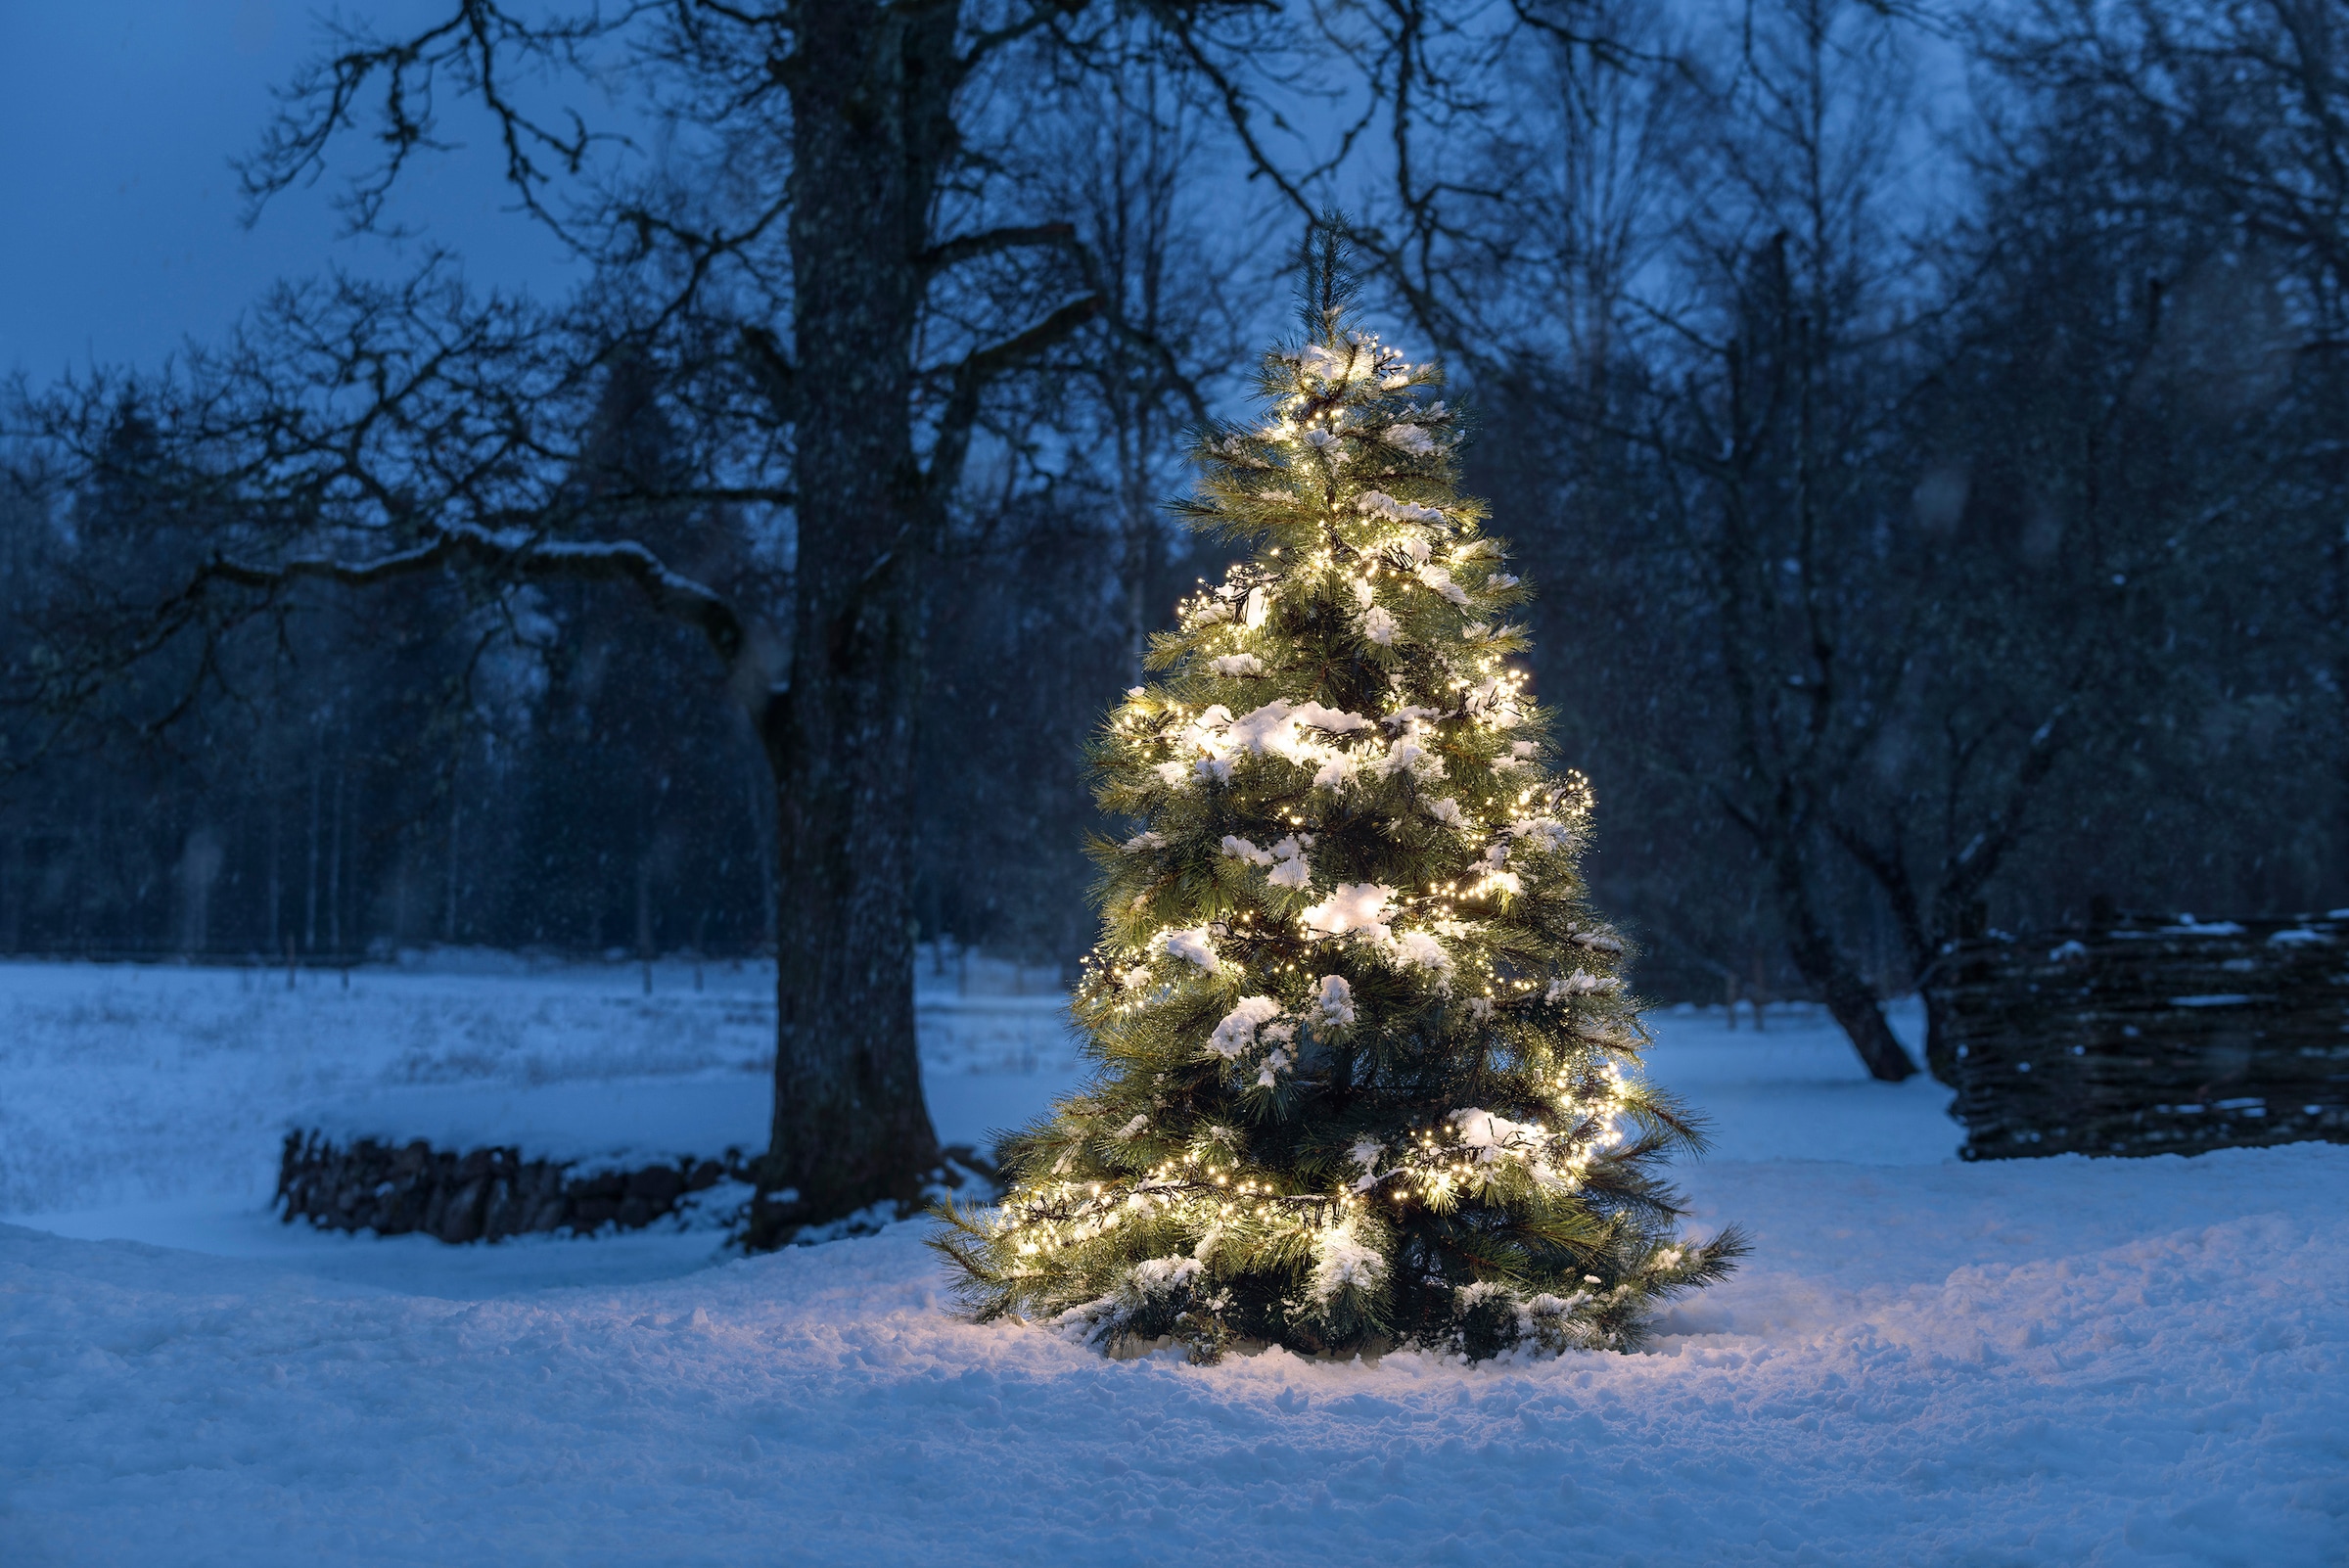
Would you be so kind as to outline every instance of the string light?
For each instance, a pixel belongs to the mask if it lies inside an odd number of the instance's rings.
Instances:
[[[1434,378],[1359,333],[1288,353],[1285,389],[1261,427],[1209,438],[1201,504],[1264,537],[1261,551],[1181,599],[1176,631],[1152,650],[1165,681],[1130,691],[1108,722],[1108,809],[1146,817],[1149,831],[1110,855],[1105,937],[1089,956],[1075,1007],[1107,1073],[1018,1156],[1028,1174],[993,1213],[966,1227],[994,1246],[971,1266],[1019,1303],[1114,1314],[1158,1277],[1221,1277],[1219,1249],[1334,1268],[1359,1223],[1377,1261],[1386,1230],[1471,1204],[1516,1220],[1568,1202],[1624,1147],[1626,1121],[1649,1103],[1610,1053],[1631,1051],[1621,993],[1561,990],[1566,979],[1613,981],[1621,952],[1586,941],[1572,860],[1593,807],[1587,778],[1546,774],[1535,742],[1509,739],[1540,721],[1502,607],[1517,602],[1501,550],[1477,532],[1478,507],[1449,494],[1449,413],[1412,395]],[[1326,1153],[1305,1158],[1285,1117],[1315,1114],[1342,1057],[1365,1131],[1333,1179]],[[1478,1062],[1484,1104],[1438,1108],[1406,1085],[1434,1050]],[[1354,682],[1363,733],[1281,719]],[[1345,885],[1380,895],[1375,920],[1317,926],[1307,918]],[[1353,639],[1334,663],[1295,628]],[[1234,718],[1234,690],[1288,694]],[[1410,1126],[1376,1131],[1378,1107],[1411,1114]],[[1544,969],[1548,950],[1579,951],[1585,962]]]

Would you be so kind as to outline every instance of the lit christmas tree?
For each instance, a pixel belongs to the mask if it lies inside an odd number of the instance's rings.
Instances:
[[[998,1210],[954,1211],[940,1242],[976,1315],[1037,1314],[1105,1345],[1173,1336],[1209,1360],[1236,1338],[1326,1355],[1408,1343],[1485,1358],[1508,1348],[1635,1347],[1655,1301],[1725,1276],[1745,1245],[1734,1229],[1698,1244],[1675,1234],[1679,1209],[1652,1170],[1672,1149],[1701,1146],[1690,1122],[1633,1074],[1644,1037],[1622,982],[1626,945],[1589,907],[1576,864],[1592,804],[1582,776],[1548,771],[1543,727],[1507,658],[1528,645],[1506,614],[1527,597],[1476,502],[1455,493],[1460,416],[1435,396],[1443,378],[1352,326],[1340,241],[1322,232],[1305,268],[1305,341],[1267,355],[1259,379],[1266,423],[1200,433],[1194,525],[1254,543],[1253,557],[1190,599],[1152,654],[1165,681],[1127,693],[1098,748],[1104,809],[1147,824],[1122,843],[1097,843],[1105,930],[1074,1001],[1099,1079],[1004,1147],[1008,1192]]]

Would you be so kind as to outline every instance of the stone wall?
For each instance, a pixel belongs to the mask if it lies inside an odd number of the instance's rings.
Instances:
[[[455,1244],[534,1232],[590,1232],[607,1223],[636,1229],[676,1213],[682,1200],[738,1174],[739,1156],[730,1150],[726,1161],[688,1158],[627,1171],[574,1175],[574,1162],[524,1159],[516,1148],[495,1147],[457,1152],[438,1151],[421,1139],[401,1144],[363,1139],[342,1144],[315,1131],[294,1131],[283,1146],[276,1199],[287,1223],[301,1216],[319,1227],[392,1235],[422,1232]]]
[[[1962,1157],[1973,1160],[2065,1153],[2146,1155],[2316,1139],[2349,1142],[2349,918],[2224,922],[2116,920],[2109,928],[2056,932],[2027,939],[1998,935],[1966,941],[1952,955],[1952,977],[1942,992],[1944,1028],[1958,1057],[1956,1114],[1968,1130]]]

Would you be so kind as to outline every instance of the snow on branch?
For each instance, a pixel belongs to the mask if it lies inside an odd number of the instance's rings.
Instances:
[[[470,569],[522,581],[616,581],[633,584],[656,614],[697,627],[731,669],[744,653],[748,641],[740,614],[721,593],[668,567],[652,550],[634,541],[552,541],[520,530],[492,530],[469,525],[451,525],[410,549],[356,562],[305,555],[267,568],[217,556],[204,566],[184,598],[200,597],[208,583],[215,580],[271,594],[301,581],[321,581],[348,587],[368,587],[443,571]]]

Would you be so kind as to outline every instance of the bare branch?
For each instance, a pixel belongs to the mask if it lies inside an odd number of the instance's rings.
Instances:
[[[417,152],[447,149],[437,133],[436,101],[444,76],[492,115],[504,156],[506,179],[527,210],[570,241],[569,231],[545,202],[556,173],[575,177],[598,144],[626,145],[625,137],[589,130],[577,114],[566,112],[560,124],[529,110],[513,95],[506,66],[580,65],[587,46],[625,27],[655,6],[655,0],[628,0],[608,17],[598,9],[543,22],[525,22],[491,0],[458,0],[453,12],[436,24],[393,40],[348,26],[335,26],[336,52],[306,68],[281,96],[281,111],[254,153],[237,162],[249,225],[276,194],[325,177],[331,144],[364,117],[374,119],[373,138],[383,149],[377,163],[353,176],[339,204],[352,232],[379,231],[392,191]],[[372,116],[361,107],[370,88],[380,94]]]
[[[933,274],[967,260],[1012,249],[1034,247],[1065,247],[1076,239],[1075,227],[1066,221],[1041,224],[1006,226],[962,236],[931,246],[918,259],[925,274]]]
[[[1105,301],[1099,294],[1089,294],[1066,303],[1012,338],[973,351],[950,374],[951,391],[940,424],[929,474],[929,484],[934,494],[943,495],[958,482],[983,393],[990,381],[1009,371],[1027,366],[1100,315]]]

